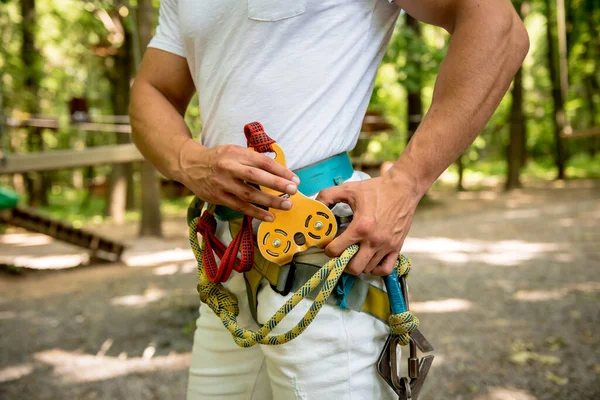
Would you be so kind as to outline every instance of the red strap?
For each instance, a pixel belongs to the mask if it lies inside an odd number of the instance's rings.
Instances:
[[[197,230],[203,237],[205,244],[205,250],[202,256],[205,270],[210,281],[214,283],[227,281],[233,270],[240,272],[248,271],[253,267],[254,251],[254,242],[252,228],[252,217],[244,216],[241,228],[228,247],[224,245],[215,235],[217,223],[213,215],[205,211],[197,223]],[[260,153],[269,152],[275,152],[271,145],[276,142],[267,135],[261,123],[253,122],[244,126],[244,132],[247,139],[247,146]],[[221,265],[217,265],[215,254],[219,257]],[[237,258],[237,252],[241,253],[241,260]]]
[[[257,152],[261,153],[270,152],[275,152],[271,145],[276,142],[276,141],[269,137],[266,133],[261,123],[257,122],[251,122],[253,123],[246,124],[244,128],[244,132],[247,140],[247,146],[254,148]]]
[[[232,270],[239,272],[244,272],[250,270],[253,266],[254,252],[254,248],[252,226],[252,218],[248,216],[244,217],[241,229],[227,248],[215,235],[217,223],[213,215],[205,211],[198,221],[197,230],[202,236],[205,242],[205,250],[202,256],[205,270],[210,281],[214,283],[227,281],[231,274]],[[220,258],[220,265],[216,265],[215,254]],[[238,251],[241,252],[241,261],[237,257]]]

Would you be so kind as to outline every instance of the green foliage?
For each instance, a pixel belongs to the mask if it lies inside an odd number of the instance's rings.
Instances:
[[[406,137],[406,105],[407,90],[416,90],[422,84],[423,101],[425,108],[429,106],[437,73],[445,54],[448,35],[441,29],[421,24],[421,35],[416,37],[414,31],[407,29],[405,19],[400,17],[375,82],[375,88],[370,107],[383,112],[396,129],[392,132],[374,138],[369,148],[375,157],[388,160],[397,158],[404,148]],[[567,15],[569,78],[570,89],[567,101],[567,112],[574,130],[600,125],[600,53],[600,37],[597,33],[597,28],[600,24],[600,0],[569,0],[567,4]],[[531,49],[524,63],[524,113],[526,118],[528,157],[544,165],[550,163],[555,149],[552,120],[552,85],[547,63],[546,19],[545,14],[547,2],[530,1],[525,23],[530,37]],[[474,143],[465,153],[463,160],[467,168],[476,168],[480,162],[505,162],[511,99],[508,93],[488,123]],[[600,150],[597,139],[567,141],[568,154],[578,159],[582,153]],[[420,70],[414,70],[415,61],[419,62]]]
[[[106,205],[106,200],[105,196],[89,196],[86,190],[76,190],[64,185],[54,185],[49,196],[49,205],[41,208],[42,212],[54,218],[69,222],[76,227],[82,227],[87,224],[91,223],[95,224],[112,221],[111,219],[103,216]],[[191,200],[191,196],[177,199],[162,199],[161,204],[161,211],[164,216],[169,217],[185,217],[187,208]],[[136,210],[126,212],[125,221],[139,221],[140,217],[140,211],[136,209]]]

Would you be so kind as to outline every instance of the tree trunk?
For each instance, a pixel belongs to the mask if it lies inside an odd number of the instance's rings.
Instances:
[[[160,206],[160,193],[156,171],[148,161],[143,161],[141,168],[141,213],[140,236],[155,236],[162,237],[162,232]],[[134,19],[136,20],[137,34],[138,55],[143,53],[152,36],[153,20],[152,22],[153,9],[151,0],[139,0]],[[140,60],[136,59],[136,67],[139,67]]]
[[[595,75],[596,71],[590,71],[585,73],[583,81],[585,89],[585,98],[591,117],[591,126],[595,127],[600,125],[600,112],[599,112],[595,102],[595,94],[600,92],[600,84],[599,86]],[[594,47],[594,41],[590,41],[585,52],[585,59],[589,60],[593,60],[600,57],[599,51],[600,47]],[[589,139],[588,153],[593,157],[600,151],[600,137],[595,136]],[[596,28],[594,17],[594,10],[588,13],[587,21],[586,19],[588,32],[594,32]],[[596,43],[600,44],[600,40],[596,40]]]
[[[523,111],[523,102],[524,98],[523,85],[523,70],[521,67],[515,76],[513,83],[510,122],[509,144],[507,148],[507,177],[505,189],[510,190],[521,187],[520,173],[526,162],[526,123]],[[521,19],[524,19],[529,9],[529,3],[526,1],[517,1],[515,6],[519,13]]]
[[[421,95],[422,86],[421,81],[421,72],[420,55],[413,55],[407,54],[407,64],[410,63],[414,66],[410,70],[416,71],[415,76],[407,76],[407,81],[415,82],[418,84],[413,87],[412,85],[408,85],[407,106],[407,114],[408,118],[407,129],[407,143],[408,143],[419,126],[423,116],[423,109]],[[406,14],[406,22],[407,28],[413,31],[416,37],[420,38],[421,34],[419,23],[416,19]]]
[[[552,1],[547,3],[547,32],[546,30],[548,50],[547,54],[549,71],[552,83],[553,115],[555,150],[555,162],[558,170],[557,179],[565,179],[565,155],[564,144],[560,136],[568,126],[565,108],[565,103],[567,79],[566,62],[562,60],[563,55],[566,61],[566,55],[561,49],[564,45],[564,37],[562,41],[559,36],[561,34],[554,27],[557,20],[563,15],[563,22],[557,24],[564,27],[564,4],[561,0],[557,0],[557,18],[555,18],[552,5]],[[561,59],[559,63],[559,55]]]
[[[41,65],[38,53],[35,46],[35,40],[37,28],[37,24],[35,0],[20,0],[22,20],[21,26],[22,36],[21,57],[24,67],[25,78],[24,83],[25,88],[24,99],[24,111],[31,114],[39,114],[38,96],[40,81],[40,69]],[[48,204],[46,189],[48,185],[46,177],[44,173],[29,173],[24,175],[26,188],[28,193],[28,199],[29,205],[35,207]],[[37,128],[30,128],[28,131],[27,145],[30,152],[37,151],[43,151],[43,139],[41,129]]]
[[[523,101],[522,68],[520,68],[514,78],[512,93],[512,101],[510,119],[510,139],[507,151],[507,155],[508,169],[505,190],[510,190],[521,187],[520,174],[523,164],[523,154],[526,150],[524,146],[524,138],[526,134],[525,129],[525,121],[523,113]]]
[[[124,41],[114,58],[114,69],[107,71],[112,88],[112,95],[113,111],[115,115],[126,115],[128,111],[130,89],[131,73],[131,34],[125,23],[123,24],[125,35]],[[125,210],[130,209],[133,204],[133,178],[133,167],[131,163],[129,164],[116,164],[112,166],[109,182],[109,189],[107,193],[107,204],[106,215],[112,218],[115,223],[122,224],[125,219]],[[115,137],[117,144],[123,144],[131,142],[129,135],[121,133],[115,133]]]

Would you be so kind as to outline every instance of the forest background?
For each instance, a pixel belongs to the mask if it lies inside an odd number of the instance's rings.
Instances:
[[[73,104],[84,102],[89,120],[102,123],[126,118],[130,87],[140,56],[157,20],[158,1],[143,0],[137,3],[106,0],[75,1],[71,0],[1,0],[0,5],[0,76],[2,100],[1,107],[6,118],[17,122],[39,116],[57,121],[56,130],[16,124],[5,128],[1,144],[3,155],[128,143],[128,135],[108,130],[94,132],[83,131],[73,124]],[[596,0],[522,1],[513,2],[524,20],[530,36],[531,49],[510,90],[481,134],[456,164],[449,168],[440,181],[471,190],[495,184],[510,189],[521,187],[523,181],[600,177],[600,37],[596,28],[600,22],[600,2]],[[383,131],[363,134],[354,154],[363,164],[375,166],[398,157],[430,104],[436,74],[447,48],[449,37],[442,29],[422,24],[402,14],[378,74],[369,110],[385,120]],[[91,219],[98,222],[107,218],[118,223],[139,217],[139,197],[142,166],[133,163],[121,165],[101,165],[72,170],[63,170],[0,176],[0,182],[15,189],[29,205],[38,207],[54,216],[80,224]],[[185,115],[191,129],[198,136],[202,130],[196,96]],[[179,212],[187,200],[163,199],[162,213]]]

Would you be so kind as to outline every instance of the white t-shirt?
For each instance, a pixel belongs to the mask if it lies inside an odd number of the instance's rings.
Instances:
[[[149,46],[173,53],[186,58],[199,96],[203,146],[212,147],[223,144],[246,145],[243,128],[246,123],[258,121],[264,125],[266,132],[280,144],[285,151],[289,169],[297,169],[354,148],[372,91],[376,72],[384,54],[400,10],[387,0],[161,0],[157,31]]]

